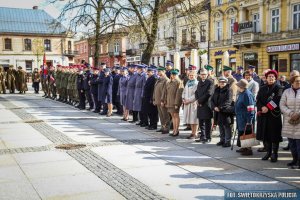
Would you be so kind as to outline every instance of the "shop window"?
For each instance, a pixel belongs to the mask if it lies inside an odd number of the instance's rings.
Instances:
[[[32,48],[31,39],[25,39],[24,42],[24,46],[26,51],[31,51]]]
[[[12,50],[12,39],[8,38],[7,38],[4,40],[5,44],[4,49],[7,50]]]
[[[289,70],[293,71],[291,70],[296,70],[300,71],[300,54],[291,54],[291,60],[290,58],[291,62],[291,69]]]
[[[278,55],[270,55],[270,69],[278,71],[278,65],[279,67],[278,62]]]
[[[300,29],[300,4],[296,4],[298,5],[293,5],[293,29]]]
[[[278,8],[276,9],[271,10],[271,26],[272,30],[271,31],[272,33],[279,32],[279,10]]]
[[[215,73],[217,77],[221,76],[222,74],[222,59],[216,59],[216,72]]]

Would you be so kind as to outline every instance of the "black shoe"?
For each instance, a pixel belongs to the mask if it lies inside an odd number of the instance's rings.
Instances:
[[[186,131],[191,130],[191,127],[187,127],[183,130]]]
[[[271,156],[271,162],[277,162],[278,158],[278,154],[276,153],[272,153]]]
[[[149,127],[148,130],[156,130],[158,128],[156,127]]]
[[[231,147],[231,143],[229,142],[227,142],[223,144],[222,147],[227,148],[227,147]]]
[[[267,152],[267,149],[264,147],[260,148],[256,151],[261,152]]]
[[[131,120],[133,121],[129,121],[129,123],[136,123],[137,120]]]
[[[143,124],[140,124],[140,127],[147,127],[149,125],[145,124],[141,123]]]
[[[160,133],[163,134],[169,134],[169,130],[164,130]]]
[[[92,111],[95,113],[99,113],[101,111],[97,110]]]
[[[287,162],[287,166],[291,167],[296,165],[297,163],[297,159],[293,159],[292,162],[288,163]]]
[[[164,132],[162,131],[164,130],[160,129],[155,132]]]
[[[202,143],[210,143],[211,141],[211,139],[204,139],[203,138]]]
[[[180,136],[179,135],[179,130],[177,133],[172,135],[174,137]]]
[[[215,145],[220,146],[221,146],[225,143],[222,141],[219,142]]]
[[[247,148],[241,148],[235,151],[238,153],[241,153],[247,150]]]
[[[142,122],[139,122],[134,125],[142,125]]]
[[[107,113],[105,112],[102,112],[98,114],[102,115],[107,115]]]

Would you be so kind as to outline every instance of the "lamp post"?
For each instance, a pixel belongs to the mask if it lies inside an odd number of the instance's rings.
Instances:
[[[207,3],[208,15],[208,40],[207,55],[207,60],[209,66],[210,63],[210,38],[211,26],[210,28],[211,20],[211,6],[210,2]]]

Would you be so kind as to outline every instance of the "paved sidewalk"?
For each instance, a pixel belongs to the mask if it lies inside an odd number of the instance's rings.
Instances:
[[[287,169],[286,164],[291,158],[289,152],[280,151],[278,163],[260,160],[264,153],[258,153],[254,148],[254,155],[249,157],[242,157],[234,151],[215,146],[219,138],[215,137],[211,144],[200,144],[184,138],[190,133],[182,131],[179,138],[174,138],[149,131],[126,122],[122,122],[119,117],[115,116],[108,118],[86,111],[80,111],[68,105],[30,93],[25,95],[0,95],[0,199],[91,199],[223,199],[225,190],[239,191],[244,190],[292,190],[300,188],[300,170]],[[88,145],[83,148],[75,150],[57,150],[55,146],[68,143]]]

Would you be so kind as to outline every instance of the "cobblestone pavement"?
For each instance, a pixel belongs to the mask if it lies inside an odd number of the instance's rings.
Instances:
[[[244,190],[289,190],[300,189],[300,177],[299,170],[288,169],[285,164],[291,159],[288,152],[280,152],[280,158],[278,163],[263,162],[259,159],[263,154],[255,152],[253,157],[241,157],[233,151],[215,146],[218,137],[213,138],[212,144],[198,144],[184,138],[190,133],[183,131],[179,138],[174,138],[149,131],[128,123],[120,122],[120,117],[116,116],[108,118],[86,111],[80,111],[68,105],[31,94],[21,95],[0,95],[0,182],[3,186],[0,190],[0,196],[6,199],[136,199],[223,199],[225,190],[239,191]],[[54,148],[61,144],[85,144],[87,147],[67,151]]]

